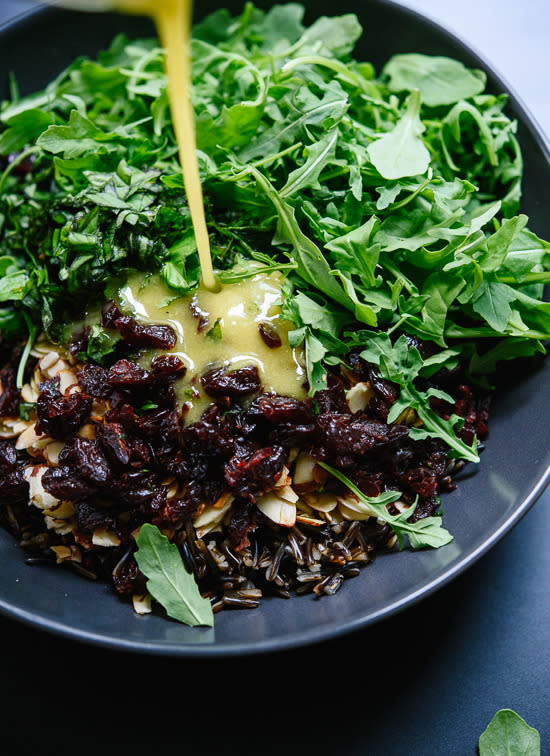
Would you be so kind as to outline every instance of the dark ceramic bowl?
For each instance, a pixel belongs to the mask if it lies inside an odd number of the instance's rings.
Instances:
[[[0,531],[0,560],[2,564],[0,611],[23,622],[66,637],[111,648],[162,655],[206,657],[258,653],[301,646],[336,637],[387,618],[448,584],[494,546],[525,514],[545,488],[550,475],[550,424],[544,411],[550,400],[550,366],[544,364],[504,376],[501,388],[493,404],[490,437],[478,468],[462,478],[457,491],[444,497],[445,524],[454,536],[454,542],[441,550],[381,555],[355,579],[347,582],[336,595],[319,600],[306,596],[287,601],[279,599],[266,600],[257,611],[218,613],[213,629],[191,628],[154,615],[138,617],[105,586],[89,582],[65,570],[25,566],[23,553],[10,535]],[[0,84],[7,84],[8,72],[15,72],[23,93],[42,88],[79,54],[94,54],[108,45],[115,33],[125,30],[129,35],[151,35],[152,27],[144,20],[113,15],[86,14],[48,9],[36,11],[0,31]],[[488,73],[488,91],[509,93],[509,88],[482,58],[446,30],[412,11],[384,0],[343,0],[336,12],[357,12],[366,31],[355,56],[372,62],[379,68],[393,53],[418,52],[451,56]],[[543,238],[550,238],[550,216],[542,200],[550,183],[550,153],[544,137],[516,96],[510,92],[508,112],[520,122],[518,134],[525,160],[523,211],[530,216],[530,227]],[[316,15],[336,13],[333,4],[325,0],[306,3],[310,21]],[[200,2],[201,16],[219,7],[211,0]],[[222,3],[236,12],[241,8],[241,2]]]

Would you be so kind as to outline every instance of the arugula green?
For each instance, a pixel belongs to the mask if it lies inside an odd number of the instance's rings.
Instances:
[[[135,553],[135,558],[140,570],[147,578],[147,588],[152,597],[162,605],[168,615],[188,625],[213,625],[213,614],[210,601],[201,596],[193,575],[187,571],[177,546],[169,541],[156,526],[146,523],[141,526],[137,539],[138,548]]]
[[[480,736],[478,746],[480,756],[510,756],[514,754],[525,756],[540,756],[541,752],[540,734],[536,729],[528,725],[517,713],[510,709],[502,709],[496,712],[488,726]]]
[[[438,548],[451,542],[454,537],[441,525],[441,517],[437,515],[426,517],[414,522],[409,521],[417,505],[414,504],[395,515],[390,514],[386,506],[398,500],[401,496],[400,491],[388,491],[375,497],[368,497],[348,478],[338,470],[323,462],[318,462],[320,466],[344,484],[358,498],[359,504],[365,514],[378,518],[390,525],[397,537],[400,550],[404,545],[404,539],[406,535],[413,549],[432,548]]]

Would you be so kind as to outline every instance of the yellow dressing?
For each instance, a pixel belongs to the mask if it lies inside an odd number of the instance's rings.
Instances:
[[[178,401],[189,408],[185,419],[189,422],[196,420],[206,405],[212,401],[202,390],[199,378],[212,367],[224,367],[229,370],[248,365],[257,365],[264,391],[302,398],[306,393],[304,386],[305,377],[301,351],[292,349],[288,341],[288,333],[294,326],[282,318],[280,305],[282,277],[276,273],[269,275],[259,273],[251,278],[225,285],[216,294],[201,286],[192,296],[174,299],[172,290],[156,275],[134,274],[119,290],[119,305],[134,316],[142,324],[169,324],[177,334],[177,344],[169,353],[178,356],[187,368],[185,376],[175,382]],[[270,347],[260,332],[265,327],[275,331],[281,342],[280,346]],[[140,358],[141,365],[147,368],[158,352],[147,350]]]

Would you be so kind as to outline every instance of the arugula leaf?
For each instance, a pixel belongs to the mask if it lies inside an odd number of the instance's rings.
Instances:
[[[147,577],[147,588],[153,598],[161,604],[169,616],[188,625],[213,625],[213,615],[210,602],[201,596],[193,575],[186,570],[177,546],[169,541],[156,526],[146,523],[141,526],[137,539],[138,550],[134,554],[140,571]]]
[[[270,183],[257,169],[250,167],[248,169],[273,203],[278,215],[278,223],[274,243],[290,243],[292,250],[292,256],[297,265],[296,271],[306,282],[315,286],[330,298],[350,308],[350,300],[331,274],[328,263],[315,243],[302,232],[296,220],[294,209],[283,200]]]
[[[528,725],[517,713],[510,709],[502,709],[497,711],[485,730],[480,736],[478,742],[479,756],[510,756],[514,754],[525,756],[540,756],[541,752],[540,734],[536,729]]]
[[[380,253],[380,247],[370,243],[379,226],[379,221],[376,216],[372,216],[363,224],[340,236],[329,241],[325,246],[332,254],[339,269],[355,271],[368,286],[376,286],[377,270]]]
[[[299,42],[300,47],[310,47],[316,50],[320,49],[324,52],[329,52],[337,58],[345,57],[351,53],[356,42],[361,35],[362,29],[355,14],[346,14],[339,17],[329,17],[323,16],[317,19],[304,33]]]
[[[55,121],[53,114],[44,111],[38,108],[31,108],[22,112],[16,114],[7,120],[8,127],[2,134],[0,138],[0,155],[9,154],[23,149],[30,143],[40,136],[44,129],[52,125]]]
[[[401,496],[400,491],[391,491],[383,493],[376,497],[368,497],[361,492],[359,488],[342,473],[338,470],[323,462],[317,462],[320,466],[349,488],[356,495],[366,514],[379,518],[390,525],[396,534],[400,549],[404,547],[404,536],[408,537],[411,548],[420,549],[429,547],[438,548],[451,542],[453,538],[449,532],[441,526],[441,516],[430,516],[414,522],[409,522],[409,519],[414,512],[416,504],[414,504],[397,515],[391,515],[387,509],[387,504],[397,501]]]
[[[325,135],[322,139],[306,148],[306,159],[303,164],[291,173],[288,177],[286,184],[282,188],[279,193],[282,198],[287,198],[295,193],[304,189],[309,186],[318,186],[318,177],[329,161],[333,159],[336,144],[339,134],[338,129],[334,129]]]
[[[473,310],[486,320],[490,327],[497,331],[501,332],[505,331],[512,315],[512,309],[511,305],[517,298],[517,293],[509,286],[500,282],[488,279],[484,281],[476,290],[475,295],[472,300],[472,304]]]
[[[485,87],[486,77],[483,72],[466,68],[461,62],[442,56],[432,56],[415,53],[395,55],[383,68],[382,75],[388,78],[388,89],[393,92],[411,91],[419,89],[423,102],[432,107],[453,104],[461,100],[470,98],[481,93]]]
[[[430,153],[420,137],[425,128],[420,119],[420,108],[421,100],[419,91],[415,90],[407,97],[405,114],[398,122],[394,129],[377,140],[368,149],[368,154],[374,166],[383,177],[389,180],[393,180],[411,176],[422,175],[427,171],[430,161]]]

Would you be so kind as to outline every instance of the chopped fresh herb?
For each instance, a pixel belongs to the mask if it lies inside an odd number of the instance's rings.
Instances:
[[[152,597],[161,604],[169,616],[188,625],[213,625],[213,614],[209,600],[201,596],[196,582],[192,574],[188,572],[176,545],[171,543],[156,526],[146,523],[141,526],[137,540],[138,549],[135,554],[136,561],[141,571],[147,578],[147,588]]]
[[[120,334],[115,331],[109,331],[96,324],[92,325],[85,354],[82,355],[83,359],[99,363],[103,363],[115,350],[117,345],[120,341]]]
[[[147,400],[140,408],[140,410],[145,412],[146,411],[158,409],[158,404],[150,400]]]
[[[215,341],[219,341],[222,339],[222,335],[221,318],[218,318],[214,324],[206,333],[206,337],[211,339]]]
[[[20,401],[19,404],[19,415],[20,419],[25,421],[29,421],[33,412],[34,412],[36,407],[36,403],[32,402],[28,402]]]

